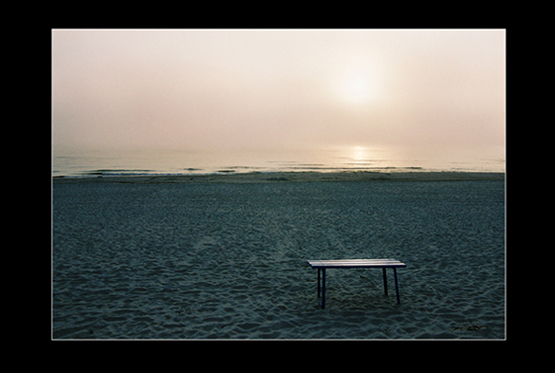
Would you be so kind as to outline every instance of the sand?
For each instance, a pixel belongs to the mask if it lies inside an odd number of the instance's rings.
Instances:
[[[57,339],[505,339],[505,233],[504,174],[416,173],[338,173],[332,174],[296,173],[187,176],[154,176],[53,179],[52,303],[52,338]],[[316,301],[316,271],[307,265],[306,259],[340,259],[345,258],[395,258],[408,265],[398,271],[402,305],[397,305],[391,272],[389,297],[384,297],[381,269],[327,270],[326,310],[321,310]]]

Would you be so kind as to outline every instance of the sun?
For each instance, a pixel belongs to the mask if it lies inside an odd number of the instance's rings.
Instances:
[[[380,99],[382,94],[382,78],[380,74],[374,73],[368,69],[361,69],[359,68],[346,71],[337,78],[336,92],[339,98],[344,102],[355,105],[368,104],[376,101]]]
[[[368,94],[370,87],[370,82],[363,78],[353,78],[345,83],[345,94],[349,100],[357,101],[363,98]]]

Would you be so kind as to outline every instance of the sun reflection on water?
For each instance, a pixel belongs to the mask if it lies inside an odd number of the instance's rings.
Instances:
[[[384,152],[377,148],[365,146],[356,145],[354,146],[347,146],[340,151],[341,156],[339,157],[342,161],[344,167],[351,169],[366,169],[384,166]]]

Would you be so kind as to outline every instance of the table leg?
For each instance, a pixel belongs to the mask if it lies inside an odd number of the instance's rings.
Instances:
[[[387,279],[386,272],[386,268],[383,268],[383,274],[384,288],[384,292],[385,296],[388,296]]]
[[[325,308],[325,304],[326,298],[325,299],[326,289],[326,270],[324,267],[322,270],[322,299],[321,306],[323,310]]]
[[[397,277],[396,268],[393,268],[395,281],[395,285],[397,301],[397,304],[400,304],[400,299],[398,286],[398,282]]]
[[[318,271],[317,282],[317,298],[320,298],[320,268],[318,268],[317,271]]]
[[[326,280],[326,270],[327,269],[323,268],[322,269],[318,268],[318,281],[317,279],[318,285],[318,293],[317,300],[322,309],[326,308],[325,307],[325,300]],[[322,272],[322,286],[320,286],[320,269]],[[320,297],[320,292],[321,294],[321,300]]]

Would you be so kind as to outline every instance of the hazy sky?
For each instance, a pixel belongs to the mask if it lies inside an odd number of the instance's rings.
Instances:
[[[124,146],[187,148],[276,148],[344,145],[503,146],[505,133],[505,32],[500,30],[149,30],[52,30],[52,75],[53,147]]]

